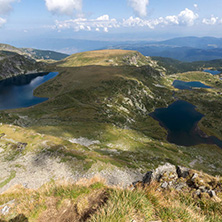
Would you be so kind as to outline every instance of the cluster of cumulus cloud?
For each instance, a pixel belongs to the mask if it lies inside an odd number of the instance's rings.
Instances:
[[[77,13],[77,14],[81,13],[82,9],[82,0],[45,0],[46,6],[49,11],[53,13],[59,14],[72,15],[73,13]],[[147,15],[147,7],[149,3],[149,0],[125,0],[127,1],[129,6],[132,7],[134,11],[138,16],[142,17]]]
[[[109,15],[104,15],[99,17],[95,19],[91,19],[81,18],[71,19],[63,21],[56,21],[54,28],[59,30],[72,28],[76,31],[85,30],[90,31],[92,30],[108,32],[109,28],[130,27],[147,27],[151,29],[153,29],[157,26],[175,25],[190,26],[194,25],[195,20],[199,17],[198,14],[194,13],[192,10],[186,8],[186,9],[182,11],[177,15],[172,15],[164,17],[160,17],[156,19],[144,19],[140,17],[135,17],[131,16],[130,18],[126,19],[118,20],[118,21],[114,18],[110,19]]]
[[[72,29],[76,31],[84,30],[89,31],[101,31],[108,32],[109,29],[123,27],[147,27],[153,29],[158,26],[176,25],[185,26],[192,26],[197,23],[202,24],[209,25],[222,24],[222,20],[212,15],[211,18],[198,19],[199,15],[193,11],[187,8],[182,11],[176,15],[172,15],[151,19],[146,19],[147,13],[147,8],[149,4],[149,0],[125,0],[127,5],[132,8],[136,17],[131,16],[130,18],[126,19],[117,20],[114,18],[110,18],[109,15],[104,15],[99,17],[95,19],[90,19],[84,18],[82,11],[83,0],[41,0],[46,2],[45,4],[49,12],[58,15],[64,15],[72,17],[77,17],[74,19],[70,19],[62,21],[55,20],[55,25],[51,27],[60,31],[64,29]],[[0,27],[4,25],[7,22],[5,18],[2,18],[12,10],[12,4],[24,0],[0,0]],[[198,8],[198,4],[194,4],[194,8]]]

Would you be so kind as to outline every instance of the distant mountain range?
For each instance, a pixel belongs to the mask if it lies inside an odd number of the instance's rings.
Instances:
[[[61,52],[56,52],[48,50],[41,50],[29,48],[17,48],[13,46],[6,44],[0,44],[0,53],[7,54],[11,52],[12,53],[16,53],[20,55],[27,56],[33,59],[38,60],[60,60],[65,58],[69,55],[68,54],[60,53]]]
[[[115,48],[129,50],[136,50],[146,56],[157,56],[166,57],[183,61],[189,62],[196,61],[205,61],[218,59],[222,59],[222,38],[206,37],[201,38],[195,37],[183,37],[179,38],[176,38],[164,41],[156,42],[132,42],[125,44],[114,45],[109,48]]]
[[[105,49],[117,49],[134,50],[139,52],[146,56],[157,56],[166,57],[188,62],[197,61],[205,61],[209,60],[222,59],[222,38],[208,37],[182,37],[161,41],[109,41],[95,40],[73,39],[69,38],[65,39],[53,38],[24,41],[9,42],[13,45],[21,47],[25,47],[42,49],[50,49],[51,51],[39,50],[28,49],[20,48],[24,52],[31,54],[39,59],[46,59],[50,58],[56,60],[62,59],[63,58],[70,54],[87,51]],[[63,54],[53,54],[52,51],[55,51],[61,52]]]

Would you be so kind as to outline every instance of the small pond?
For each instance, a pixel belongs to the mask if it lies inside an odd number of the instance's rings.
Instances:
[[[29,107],[43,102],[49,99],[47,98],[42,98],[33,96],[33,91],[39,86],[49,80],[57,76],[59,74],[56,72],[51,72],[47,74],[45,73],[39,73],[35,74],[23,75],[15,77],[0,81],[0,110],[13,109],[18,108]]]
[[[187,82],[179,80],[174,80],[173,85],[174,87],[178,89],[183,89],[181,90],[185,89],[190,90],[193,88],[213,88],[211,87],[206,85],[198,81]]]
[[[186,146],[191,146],[199,144],[215,144],[222,148],[222,141],[221,141],[215,137],[205,135],[202,131],[198,129],[197,124],[202,118],[204,115],[200,113],[195,110],[196,107],[190,103],[182,100],[178,100],[166,108],[160,108],[155,110],[150,116],[159,121],[160,125],[165,128],[168,132],[167,140],[172,143],[179,145]]]
[[[206,69],[202,71],[209,73],[213,75],[217,75],[221,73],[220,71],[214,70]]]

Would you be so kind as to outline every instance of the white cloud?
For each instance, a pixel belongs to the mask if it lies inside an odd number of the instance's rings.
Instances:
[[[217,22],[219,18],[217,17],[211,16],[211,18],[210,19],[204,18],[202,21],[203,24],[210,25],[215,25]]]
[[[128,3],[133,9],[137,16],[138,15],[139,17],[143,17],[147,15],[147,7],[149,4],[149,0],[128,0]]]
[[[56,24],[54,28],[59,29],[57,30],[68,29],[74,29],[74,31],[78,31],[82,30],[89,31],[95,30],[93,31],[100,31],[100,29],[103,29],[104,32],[108,32],[108,29],[111,28],[116,28],[120,26],[116,19],[110,19],[108,15],[104,15],[95,19],[91,19],[81,18],[73,19],[62,21],[56,21]]]
[[[0,17],[0,27],[1,27],[6,23],[6,19],[4,19]]]
[[[108,21],[109,19],[109,15],[104,15],[99,17],[95,20],[105,21]]]
[[[160,17],[156,19],[153,19],[145,20],[137,17],[135,18],[131,16],[130,18],[126,20],[124,19],[122,23],[122,26],[127,27],[133,27],[137,26],[144,27],[148,27],[152,29],[159,25],[165,26],[168,25],[177,25],[190,26],[194,25],[195,20],[199,17],[198,14],[196,14],[192,11],[186,8],[186,9],[182,11],[177,15],[171,15],[164,17]]]
[[[81,13],[82,7],[82,0],[45,0],[46,6],[49,11],[53,13],[64,15],[68,15],[69,16],[73,15],[76,10],[77,13]]]
[[[167,23],[177,24],[178,26],[179,22],[178,16],[172,15],[174,16],[166,16],[165,19]]]
[[[9,13],[12,9],[11,3],[12,4],[13,2],[17,2],[20,0],[0,0],[0,15],[3,15]]]
[[[198,5],[196,4],[194,4],[194,8],[198,8]]]
[[[191,10],[187,8],[185,10],[181,11],[179,15],[178,14],[178,18],[180,23],[181,24],[188,26],[192,26],[193,25],[195,20],[199,17],[198,14],[195,13]]]
[[[82,30],[89,31],[101,31],[108,32],[110,28],[131,27],[146,27],[152,29],[153,29],[157,26],[166,26],[171,25],[190,26],[194,25],[196,20],[199,16],[197,14],[190,10],[186,8],[186,9],[182,11],[177,15],[170,15],[165,17],[161,17],[153,19],[143,19],[138,17],[134,17],[132,16],[127,19],[123,19],[118,21],[114,18],[112,19],[107,15],[103,15],[95,19],[91,19],[81,18],[73,19],[62,21],[56,21],[56,25],[52,28],[59,30],[60,31],[63,29],[74,29],[74,31],[78,31]]]

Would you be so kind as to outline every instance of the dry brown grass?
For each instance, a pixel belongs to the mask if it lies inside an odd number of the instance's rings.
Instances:
[[[58,66],[67,67],[76,67],[80,66],[97,65],[104,65],[106,66],[115,65],[117,61],[117,63],[121,62],[121,57],[134,54],[138,52],[135,51],[114,49],[110,50],[102,50],[92,51],[74,54],[70,56],[58,63],[60,65]]]
[[[93,179],[80,181],[76,184],[71,184],[66,181],[59,181],[49,183],[37,190],[30,190],[20,187],[16,187],[5,193],[0,197],[0,201],[6,203],[13,199],[16,201],[10,212],[11,217],[3,217],[1,222],[9,221],[10,218],[15,219],[15,214],[30,221],[47,222],[67,222],[65,221],[80,222],[84,221],[93,222],[129,222],[133,221],[140,222],[152,221],[173,222],[216,222],[222,221],[222,208],[221,203],[216,203],[208,197],[208,198],[203,197],[202,199],[192,197],[192,194],[188,191],[180,192],[173,189],[164,190],[159,188],[160,184],[156,182],[146,187],[138,187],[134,190],[115,187],[108,187],[102,183],[104,180],[96,175]]]

